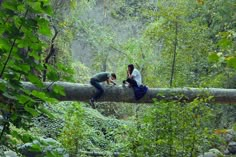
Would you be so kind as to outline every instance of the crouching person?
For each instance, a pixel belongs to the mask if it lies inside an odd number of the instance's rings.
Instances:
[[[91,106],[95,109],[96,107],[94,103],[96,101],[103,95],[104,91],[104,89],[102,85],[100,84],[103,82],[107,82],[107,84],[110,84],[111,83],[115,85],[116,83],[113,81],[116,80],[116,74],[114,73],[105,72],[101,72],[96,74],[90,79],[90,84],[94,87],[96,88],[96,92],[94,96],[89,100]]]

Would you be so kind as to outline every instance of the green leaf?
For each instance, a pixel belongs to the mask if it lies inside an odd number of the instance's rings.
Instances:
[[[33,144],[30,149],[31,150],[35,152],[41,152],[42,150],[41,146],[39,145],[41,144]]]
[[[11,46],[7,40],[3,38],[0,38],[0,49],[5,49],[3,50],[9,51]]]
[[[41,80],[36,76],[32,74],[29,74],[27,77],[29,80],[31,82],[37,86],[38,87],[43,87],[44,86]]]
[[[30,66],[27,64],[21,64],[18,66],[22,69],[21,70],[27,73],[30,72]]]
[[[12,129],[11,134],[12,136],[18,139],[22,138],[21,137],[21,136],[17,131],[13,130]]]
[[[1,79],[0,82],[0,91],[5,91],[6,89],[6,82],[2,81]]]
[[[219,56],[215,53],[211,53],[208,57],[208,61],[212,63],[215,63],[219,61]]]
[[[236,57],[231,57],[226,59],[228,60],[226,61],[228,66],[233,68],[236,69]]]
[[[39,0],[42,2],[46,4],[50,4],[50,0]]]
[[[21,12],[25,12],[26,8],[23,4],[21,4],[17,6],[17,10]]]
[[[13,113],[10,118],[12,120],[10,121],[15,121],[19,118],[19,114]]]
[[[232,128],[233,128],[234,131],[236,131],[236,123],[234,123]]]
[[[63,96],[65,96],[64,88],[61,86],[57,85],[53,85],[53,87],[52,87],[54,92]]]
[[[39,13],[43,12],[42,11],[41,4],[41,2],[28,2],[28,5],[32,8],[34,12]]]
[[[32,136],[28,134],[23,134],[21,138],[24,143],[26,143],[32,141]]]
[[[59,156],[59,154],[55,154],[55,152],[47,152],[46,155],[48,157],[52,157]]]
[[[54,118],[54,115],[49,111],[45,108],[43,107],[39,107],[38,110],[42,113],[43,113],[49,117],[50,118]]]
[[[49,15],[52,15],[53,13],[53,11],[50,5],[43,5],[43,8],[42,6],[43,11]]]
[[[22,25],[23,21],[26,21],[24,19],[16,15],[17,16],[13,16],[12,18],[16,27],[18,28]],[[20,33],[19,31],[18,35]],[[21,35],[23,35],[22,33]]]
[[[77,5],[77,1],[73,0],[75,1],[71,1],[70,4],[70,6],[74,9],[76,9]]]
[[[25,104],[24,109],[32,115],[35,116],[39,116],[40,114],[36,109],[32,108],[27,105],[26,106]]]
[[[17,4],[17,1],[13,0],[10,1],[3,1],[5,2],[1,4],[3,8],[8,9],[14,11],[18,10],[17,9],[17,5],[14,4]]]
[[[35,90],[31,92],[32,95],[44,101],[49,102],[53,102],[51,103],[57,102],[57,100],[53,98],[49,98],[44,92],[36,91]]]
[[[30,66],[26,64],[21,64],[15,65],[17,64],[11,64],[10,70],[11,69],[17,72],[27,74],[30,72]]]
[[[47,97],[45,93],[43,92],[38,91],[34,90],[31,92],[32,95],[43,100],[46,98],[44,97]]]
[[[9,94],[6,90],[3,94],[4,97],[5,95],[5,97],[10,99],[17,100],[17,97]]]
[[[38,52],[34,51],[30,51],[28,55],[32,57],[36,60],[40,60],[40,56],[39,56]]]
[[[232,46],[233,42],[232,40],[225,38],[221,39],[218,43],[218,45],[222,48],[226,48],[230,46]]]
[[[51,68],[48,68],[48,70],[50,70],[47,74],[47,78],[52,81],[58,81],[59,79],[59,78],[58,74],[56,70]]]
[[[43,35],[50,36],[51,34],[51,30],[50,26],[49,21],[43,18],[39,19],[38,20],[39,33],[41,33]]]
[[[32,43],[31,42],[33,41],[28,42],[30,41],[24,40],[16,40],[16,41],[18,48],[25,48],[31,45]]]
[[[19,95],[17,96],[19,103],[23,104],[27,102],[29,100],[33,100],[29,97],[24,95]]]

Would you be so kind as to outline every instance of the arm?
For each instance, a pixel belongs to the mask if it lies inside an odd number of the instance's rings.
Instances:
[[[128,72],[128,78],[132,79],[137,76],[137,70],[136,72],[135,68],[131,74],[129,70]]]
[[[128,78],[131,78],[132,80],[133,77],[128,69],[127,74]]]
[[[116,85],[116,84],[113,80],[112,81],[110,77],[108,80],[107,78],[107,84],[113,83],[111,84]]]

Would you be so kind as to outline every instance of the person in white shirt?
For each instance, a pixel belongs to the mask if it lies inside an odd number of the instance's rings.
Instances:
[[[139,100],[140,99],[147,93],[148,89],[148,87],[142,84],[142,78],[140,72],[136,69],[135,69],[133,64],[129,64],[131,65],[128,65],[127,75],[127,79],[123,81],[124,86],[125,85],[127,81],[130,88],[131,87],[132,87],[134,92],[134,96],[135,100]]]
[[[136,68],[135,69],[133,64],[129,64],[128,67],[127,74],[127,78],[126,82],[128,82],[130,87],[140,87],[141,84],[142,86],[142,78],[140,73]]]

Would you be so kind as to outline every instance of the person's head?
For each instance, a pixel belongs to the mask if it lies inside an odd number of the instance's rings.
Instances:
[[[134,65],[133,64],[129,64],[128,67],[128,71],[129,69],[130,73],[132,73],[134,69]]]
[[[112,80],[116,80],[116,74],[115,73],[111,73],[111,78]]]

